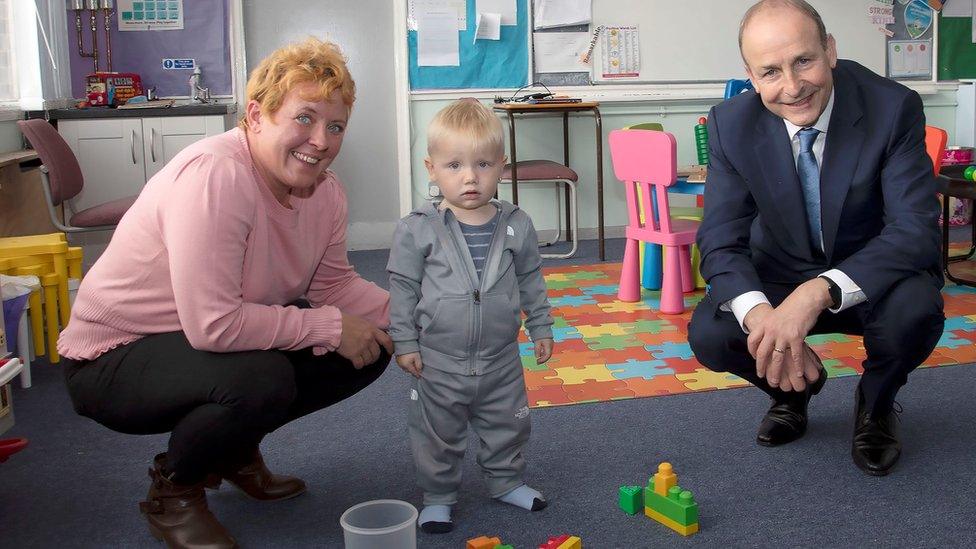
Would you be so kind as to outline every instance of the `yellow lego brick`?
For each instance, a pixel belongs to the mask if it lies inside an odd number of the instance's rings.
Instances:
[[[570,536],[567,540],[558,546],[557,549],[582,549],[582,545],[581,538],[574,536]]]
[[[667,497],[669,489],[677,484],[677,477],[671,464],[667,462],[663,462],[659,464],[658,471],[653,477],[654,492],[664,497]]]
[[[699,523],[697,522],[688,526],[684,526],[672,520],[660,513],[650,508],[645,507],[645,515],[650,518],[668,527],[684,536],[689,536],[699,531]]]

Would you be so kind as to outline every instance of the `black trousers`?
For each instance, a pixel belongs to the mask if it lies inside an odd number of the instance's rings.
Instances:
[[[375,363],[358,370],[337,352],[315,357],[310,348],[297,351],[259,351],[220,353],[195,350],[181,331],[149,336],[107,352],[92,361],[63,360],[68,390],[76,411],[115,431],[132,434],[171,433],[164,468],[176,482],[188,484],[202,480],[207,474],[247,456],[266,434],[293,420],[338,402],[356,393],[377,379],[392,359],[385,351]]]
[[[860,384],[866,407],[875,414],[886,414],[891,408],[898,390],[906,383],[908,374],[929,356],[942,334],[945,320],[941,293],[929,274],[920,274],[902,280],[895,284],[887,294],[874,302],[865,302],[835,314],[825,310],[819,317],[810,334],[839,333],[863,336],[867,359],[863,362],[864,372]],[[754,359],[748,352],[747,337],[732,313],[723,311],[707,295],[695,310],[689,328],[689,342],[698,360],[712,371],[730,372],[745,379],[779,401],[789,398],[790,394],[769,386],[764,378],[758,378]],[[773,306],[777,306],[794,290],[797,285],[764,284],[764,291]]]

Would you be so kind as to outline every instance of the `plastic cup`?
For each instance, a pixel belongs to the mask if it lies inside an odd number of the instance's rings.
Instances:
[[[358,504],[345,511],[340,518],[340,524],[344,531],[345,549],[416,549],[417,544],[415,523],[418,517],[418,510],[412,505],[404,501],[387,499],[369,501]]]

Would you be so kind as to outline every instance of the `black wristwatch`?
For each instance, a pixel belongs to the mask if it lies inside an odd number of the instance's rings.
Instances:
[[[842,290],[835,282],[828,277],[824,276],[817,277],[827,281],[829,294],[832,301],[830,308],[835,309],[841,305],[842,301]]]

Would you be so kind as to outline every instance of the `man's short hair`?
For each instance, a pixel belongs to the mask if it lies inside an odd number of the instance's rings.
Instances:
[[[429,125],[427,137],[427,147],[428,155],[432,154],[440,145],[451,139],[463,139],[470,143],[475,150],[489,150],[501,157],[504,153],[504,135],[501,123],[497,116],[489,109],[476,100],[472,99],[462,99],[452,103],[437,113]]]
[[[741,54],[744,30],[753,17],[758,13],[768,8],[782,6],[790,7],[799,11],[808,17],[816,24],[821,44],[825,49],[827,48],[828,36],[825,26],[821,17],[814,7],[804,0],[761,0],[750,7],[744,15],[740,23],[738,38],[738,43]]]

